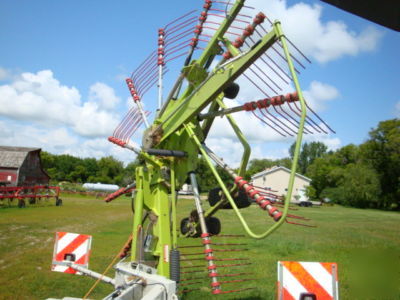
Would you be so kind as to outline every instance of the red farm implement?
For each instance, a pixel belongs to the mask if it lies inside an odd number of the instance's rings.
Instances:
[[[4,206],[6,201],[7,201],[8,206],[11,206],[14,200],[17,201],[18,207],[22,208],[26,206],[26,204],[33,205],[41,203],[42,201],[49,202],[50,198],[54,198],[56,206],[62,206],[62,201],[59,197],[60,192],[60,188],[55,186],[39,185],[34,186],[0,186],[0,205]]]

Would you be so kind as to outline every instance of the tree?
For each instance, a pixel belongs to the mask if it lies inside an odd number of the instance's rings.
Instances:
[[[395,205],[397,210],[400,210],[400,119],[393,119],[391,120],[383,121],[379,123],[377,128],[370,131],[369,133],[370,139],[361,145],[361,154],[364,161],[372,166],[379,175],[379,178],[382,191],[382,202],[381,204],[383,208],[390,208],[391,205]]]
[[[298,172],[302,174],[306,174],[308,167],[313,163],[315,159],[323,156],[327,151],[327,146],[324,144],[320,142],[313,142],[309,143],[305,142],[302,146],[299,156],[298,163]],[[296,143],[294,142],[291,146],[289,150],[290,156],[293,161],[295,148]]]

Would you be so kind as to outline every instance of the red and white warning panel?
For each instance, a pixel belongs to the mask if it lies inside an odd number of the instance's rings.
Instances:
[[[83,267],[88,268],[89,259],[92,237],[93,236],[80,234],[64,232],[57,232],[56,237],[53,256],[52,271],[62,272],[66,273],[75,274],[81,274],[72,268],[67,266],[67,263],[73,263]]]
[[[284,261],[278,261],[278,300],[339,300],[338,290],[337,263],[306,262]]]

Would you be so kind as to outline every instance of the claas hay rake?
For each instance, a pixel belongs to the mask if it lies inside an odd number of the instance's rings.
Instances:
[[[245,252],[249,250],[242,241],[242,236],[221,234],[222,224],[216,216],[221,209],[232,209],[248,238],[262,239],[269,235],[285,222],[299,224],[290,219],[308,221],[302,217],[288,214],[290,203],[272,192],[254,186],[243,178],[250,155],[250,147],[232,115],[242,112],[258,119],[278,135],[285,137],[296,136],[296,142],[286,199],[291,199],[296,168],[303,134],[334,132],[306,103],[296,75],[310,61],[284,34],[279,21],[272,22],[265,14],[245,5],[243,0],[231,2],[205,0],[201,13],[191,11],[158,30],[158,46],[133,72],[126,82],[134,104],[109,138],[110,142],[135,152],[141,165],[136,169],[135,182],[111,195],[106,199],[107,203],[128,191],[134,190],[134,204],[133,233],[119,255],[123,260],[116,264],[116,278],[112,279],[90,271],[78,271],[115,285],[116,291],[104,299],[175,299],[179,293],[196,289],[196,277],[183,278],[187,274],[206,272],[210,281],[208,290],[214,295],[238,292],[249,289],[239,287],[241,282],[251,280],[252,276],[248,270],[225,272],[225,268],[245,266],[250,263],[244,258],[220,258],[223,253]],[[237,170],[232,168],[207,145],[207,139],[216,117],[226,118],[243,147],[241,162]],[[196,171],[201,155],[215,178],[218,188],[212,190],[209,195],[210,209],[204,210],[201,202]],[[272,225],[263,232],[253,232],[240,211],[253,203],[257,204],[273,221]],[[193,186],[194,209],[182,220],[177,220],[177,192],[185,182]],[[152,123],[148,118],[150,114],[142,105],[142,100],[148,91],[154,86],[158,87],[158,106]],[[241,105],[231,107],[225,103],[225,99],[235,99],[243,86],[249,87],[260,94],[258,99],[240,99]],[[168,94],[164,95],[164,77],[181,58],[183,65]],[[131,141],[131,137],[143,124],[145,127],[141,147]],[[200,242],[194,245],[178,245],[178,231],[181,235]],[[230,175],[232,182],[223,182],[216,166],[220,167]],[[130,260],[125,258],[130,252]],[[236,241],[229,241],[232,236]],[[199,272],[195,267],[202,268]]]

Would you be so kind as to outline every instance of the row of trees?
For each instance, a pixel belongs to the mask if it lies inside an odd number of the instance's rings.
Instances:
[[[367,207],[383,209],[395,209],[400,210],[400,119],[394,119],[380,122],[376,128],[370,131],[368,140],[358,146],[354,145],[348,145],[334,152],[326,153],[315,159],[306,169],[305,174],[312,179],[311,187],[308,192],[311,197],[317,199],[329,198],[335,202],[345,205],[357,207]]]
[[[322,200],[327,198],[336,203],[349,206],[400,210],[400,119],[395,119],[380,122],[376,128],[370,131],[368,140],[360,145],[347,145],[335,151],[328,152],[326,146],[319,142],[303,143],[298,162],[297,172],[310,177],[312,181],[307,193],[314,200]],[[45,169],[54,181],[114,183],[120,185],[126,185],[134,180],[135,169],[139,162],[135,161],[124,167],[122,162],[110,156],[99,159],[89,158],[79,158],[68,155],[54,155],[43,151],[42,156],[42,162]],[[290,169],[294,153],[294,143],[289,149],[290,157],[276,160],[264,159],[254,159],[250,161],[246,174],[247,180],[256,173],[273,166],[280,165]],[[200,160],[197,172],[199,176],[199,183],[203,192],[217,186],[214,177],[204,161]],[[225,183],[231,181],[230,177],[221,168],[216,167]]]
[[[41,154],[42,165],[53,181],[58,182],[63,181],[67,181],[76,183],[95,182],[107,183],[121,185],[125,185],[133,181],[137,162],[135,161],[129,164],[125,168],[122,162],[110,156],[104,157],[100,159],[90,158],[79,158],[69,155],[56,155],[43,151]]]

